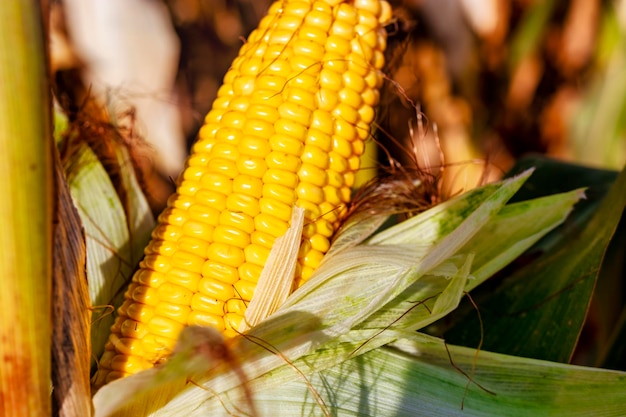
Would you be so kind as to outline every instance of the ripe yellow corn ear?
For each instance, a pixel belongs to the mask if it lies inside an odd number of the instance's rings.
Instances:
[[[378,101],[386,38],[382,24],[391,18],[391,8],[385,0],[342,0],[298,1],[276,1],[242,47],[226,76],[179,179],[176,193],[168,200],[168,206],[160,216],[144,258],[127,291],[94,379],[96,388],[114,379],[151,367],[168,356],[180,331],[187,325],[206,325],[219,329],[228,337],[235,335],[241,327],[245,311],[275,240],[287,231],[294,206],[304,208],[305,220],[295,280],[299,283],[306,281],[321,262],[351,194],[351,189]]]

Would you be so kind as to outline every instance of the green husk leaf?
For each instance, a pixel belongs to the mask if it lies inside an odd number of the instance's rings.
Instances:
[[[507,416],[539,416],[556,415],[579,416],[623,416],[626,412],[626,373],[574,366],[498,354],[444,344],[442,340],[417,334],[388,347],[378,348],[309,377],[309,381],[322,396],[332,415],[341,416]],[[300,377],[283,381],[278,395],[276,388],[260,379],[248,384],[255,395],[254,400],[261,416],[284,415],[321,415],[320,404],[311,396],[311,389]],[[241,390],[233,390],[216,400],[198,405],[205,415],[220,416],[236,409],[242,398]],[[285,368],[278,372],[288,373],[290,369]]]
[[[568,239],[559,240],[551,250],[529,264],[518,270],[504,281],[500,286],[478,301],[484,330],[484,348],[502,353],[562,362],[569,361],[576,345],[585,318],[596,280],[606,249],[626,206],[626,169],[620,175],[594,215],[587,223],[583,230],[566,228]],[[469,313],[465,319],[458,322],[452,330],[446,333],[446,338],[456,343],[469,346],[476,345],[480,336],[480,329],[475,313]]]
[[[5,0],[0,7],[0,111],[0,191],[3,201],[0,207],[0,217],[3,222],[0,238],[0,279],[2,283],[0,296],[0,415],[27,416],[51,415],[50,381],[51,369],[50,359],[51,345],[52,229],[54,189],[53,185],[52,142],[49,84],[46,64],[45,39],[41,5],[40,1]]]
[[[71,193],[85,229],[87,248],[87,272],[91,302],[93,306],[92,339],[92,353],[95,358],[102,354],[109,330],[113,322],[113,310],[122,297],[121,289],[126,285],[134,267],[129,245],[130,239],[125,211],[107,173],[90,147],[82,143],[79,148],[66,163],[65,168]]]

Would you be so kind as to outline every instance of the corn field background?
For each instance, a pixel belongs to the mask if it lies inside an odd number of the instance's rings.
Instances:
[[[273,348],[233,347],[232,353],[241,355],[237,365],[218,359],[218,377],[197,376],[194,366],[207,367],[194,352],[194,344],[163,370],[106,392],[94,406],[90,383],[117,306],[141,257],[158,213],[163,209],[224,76],[243,41],[267,11],[269,0],[112,0],[101,2],[80,0],[8,1],[0,6],[0,188],[8,201],[0,212],[7,225],[0,228],[1,317],[0,416],[183,415],[345,415],[626,415],[626,232],[623,220],[626,192],[626,0],[390,0],[395,16],[386,28],[388,36],[384,84],[376,120],[377,154],[371,144],[357,183],[361,186],[398,172],[415,174],[426,186],[413,196],[424,218],[468,204],[466,218],[486,217],[474,237],[453,251],[437,240],[433,253],[449,253],[446,260],[458,270],[459,288],[446,287],[433,311],[444,312],[435,321],[411,315],[417,302],[398,289],[397,297],[338,339],[291,361],[275,353],[295,349],[276,329],[311,319],[289,313],[250,333]],[[179,377],[207,378],[209,389],[163,394],[164,386]],[[486,193],[501,206],[490,215],[477,201]],[[464,239],[462,227],[450,229],[447,242]],[[368,239],[399,243],[383,232]],[[415,237],[400,225],[399,236],[412,242]],[[318,334],[303,327],[296,335],[305,338]],[[117,394],[121,408],[105,408]],[[223,396],[206,393],[217,386]],[[434,267],[431,276],[447,275]],[[306,374],[303,384],[294,368]]]

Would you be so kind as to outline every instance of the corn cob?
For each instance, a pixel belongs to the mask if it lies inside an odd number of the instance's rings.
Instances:
[[[229,337],[236,334],[275,239],[286,232],[294,205],[305,209],[305,224],[298,262],[296,282],[305,282],[321,261],[351,193],[351,188],[378,100],[386,37],[381,23],[390,19],[391,11],[387,2],[378,0],[337,0],[305,1],[286,0],[275,2],[233,62],[178,181],[176,193],[168,199],[168,206],[160,216],[144,258],[126,293],[94,379],[94,386],[98,387],[114,379],[148,368],[168,356],[182,327],[189,325],[213,326]]]

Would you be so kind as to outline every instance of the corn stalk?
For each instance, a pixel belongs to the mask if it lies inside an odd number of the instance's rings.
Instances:
[[[0,237],[0,276],[3,284],[0,293],[0,320],[3,324],[0,332],[0,415],[25,416],[51,415],[50,384],[51,305],[50,300],[51,283],[52,187],[50,113],[49,89],[47,81],[41,8],[39,1],[7,0],[0,7],[0,122],[0,192],[5,197],[0,209],[0,215],[4,223]]]

